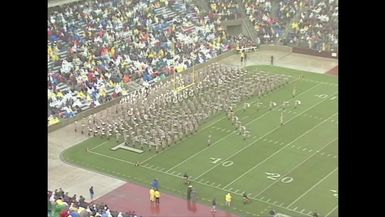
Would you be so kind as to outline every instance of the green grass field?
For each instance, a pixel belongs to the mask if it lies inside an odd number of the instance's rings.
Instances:
[[[257,68],[266,72],[290,74],[293,80],[303,74],[304,78],[274,91],[260,99],[256,98],[250,99],[251,106],[244,112],[241,104],[237,106],[236,113],[251,133],[251,138],[244,140],[237,133],[231,123],[222,112],[213,117],[201,127],[197,133],[172,146],[168,149],[157,154],[149,151],[139,154],[120,149],[113,151],[109,149],[117,145],[115,139],[110,141],[95,137],[64,151],[62,157],[67,162],[85,168],[114,176],[124,180],[148,186],[154,178],[159,178],[161,191],[184,197],[187,189],[181,178],[186,171],[192,178],[192,184],[198,193],[200,202],[208,204],[215,197],[220,208],[245,216],[267,216],[271,209],[290,216],[311,216],[312,212],[318,212],[322,217],[338,215],[338,77],[270,66],[252,66],[247,69],[252,72]],[[291,104],[284,112],[284,126],[280,126],[280,105],[287,99]],[[233,199],[231,208],[224,207],[224,197],[227,192],[231,192]],[[247,192],[253,201],[245,206],[242,202],[242,192]],[[271,111],[267,108],[269,101],[276,101],[279,106]],[[297,98],[303,103],[294,109],[292,102]],[[208,134],[212,134],[212,144],[207,146]],[[257,111],[256,104],[259,100],[264,106]],[[296,98],[291,97],[294,84],[296,88]],[[132,165],[137,161],[143,162],[139,168]]]

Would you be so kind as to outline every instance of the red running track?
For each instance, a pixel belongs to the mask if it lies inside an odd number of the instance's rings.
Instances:
[[[135,184],[128,183],[119,187],[94,201],[95,203],[107,204],[110,209],[119,212],[123,212],[135,211],[139,216],[148,217],[220,217],[238,217],[236,215],[217,209],[215,214],[211,213],[211,207],[202,204],[189,202],[186,200],[161,192],[160,201],[160,205],[151,204],[149,197],[149,189]]]

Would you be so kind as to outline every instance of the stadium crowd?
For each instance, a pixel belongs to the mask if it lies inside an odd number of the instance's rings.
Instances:
[[[253,25],[257,34],[261,44],[269,43],[274,43],[279,36],[276,31],[279,25],[272,15],[272,4],[271,0],[243,0],[244,7],[246,10],[246,14]]]
[[[241,13],[239,9],[238,4],[236,0],[209,0],[209,5],[210,11],[209,16],[211,17],[213,16],[220,17],[221,20],[229,20],[236,19],[240,17],[241,17]]]
[[[139,0],[129,2],[116,0],[112,1],[98,0],[70,4],[54,8],[49,11],[48,32],[48,57],[50,64],[61,69],[57,70],[48,69],[48,82],[49,118],[70,118],[83,109],[97,106],[116,97],[127,94],[126,87],[130,81],[140,78],[147,82],[157,79],[164,78],[175,71],[180,72],[190,67],[194,64],[202,63],[230,49],[230,43],[225,32],[220,28],[218,19],[200,16],[198,8],[185,3],[157,0],[151,2]],[[67,86],[61,90],[59,86]]]
[[[54,192],[48,190],[48,216],[51,217],[113,217],[142,217],[133,210],[128,212],[122,212],[114,211],[110,210],[107,204],[103,204],[87,203],[81,194],[78,198],[75,193],[72,197],[68,195],[68,192],[64,193],[64,191],[60,188],[58,191],[56,188]]]
[[[180,72],[197,64],[202,63],[228,50],[251,46],[256,43],[246,36],[229,36],[222,27],[221,20],[232,19],[241,14],[236,0],[209,0],[210,11],[207,16],[203,15],[195,5],[181,0],[155,0],[151,1],[139,0],[128,1],[120,0],[93,0],[72,3],[48,9],[48,125],[56,124],[62,118],[71,118],[80,112],[107,102],[117,97],[128,95],[134,80],[140,80],[147,83],[160,80],[176,72]],[[338,15],[338,0],[313,0],[301,1],[285,0],[278,2],[275,8],[271,0],[242,0],[246,14],[254,26],[258,36],[256,44],[275,43],[288,31],[283,43],[291,45],[305,45],[310,48],[320,50],[336,50],[338,43],[337,19]]]
[[[338,45],[338,4],[337,0],[310,0],[304,2],[298,21],[294,21],[292,24],[286,39],[285,38],[285,42],[290,45],[303,45],[306,47],[320,51],[337,51]]]

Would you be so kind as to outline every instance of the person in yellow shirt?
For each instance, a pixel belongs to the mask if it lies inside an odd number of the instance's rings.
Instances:
[[[151,188],[149,192],[150,197],[150,201],[152,204],[155,200],[155,192],[153,188]]]
[[[241,51],[241,66],[243,66],[245,55],[245,53],[243,49],[241,49],[240,53]]]
[[[158,189],[155,189],[154,193],[156,205],[157,204],[161,203],[160,202],[160,193]]]
[[[227,193],[225,197],[226,206],[230,207],[231,203],[232,197],[230,193]]]

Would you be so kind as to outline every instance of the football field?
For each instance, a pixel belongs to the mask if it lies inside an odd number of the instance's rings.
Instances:
[[[219,112],[200,127],[197,133],[158,153],[146,150],[140,154],[121,149],[110,150],[118,145],[115,139],[108,140],[97,137],[91,138],[64,151],[61,157],[65,162],[149,187],[154,177],[160,181],[160,191],[186,198],[186,188],[181,177],[186,173],[191,177],[193,187],[198,193],[200,203],[211,204],[211,199],[216,198],[219,208],[245,216],[267,216],[271,209],[288,216],[312,216],[312,212],[318,212],[322,217],[338,216],[338,77],[271,66],[251,66],[247,68],[250,73],[258,71],[291,75],[291,81],[286,85],[260,98],[254,97],[247,101],[250,105],[245,111],[243,102],[236,106],[235,113],[250,132],[251,136],[245,140],[238,133],[224,112]],[[233,199],[231,207],[224,207],[224,199],[227,192],[232,193]],[[251,203],[244,205],[241,197],[245,191],[252,200]],[[212,135],[211,146],[207,145],[208,135]],[[278,105],[270,110],[269,105],[273,101]],[[282,104],[285,100],[289,104],[282,110]],[[294,106],[296,100],[300,101],[300,105]],[[281,127],[281,113],[284,123]],[[135,166],[135,162],[140,162],[140,166]],[[295,97],[292,96],[295,88]]]

